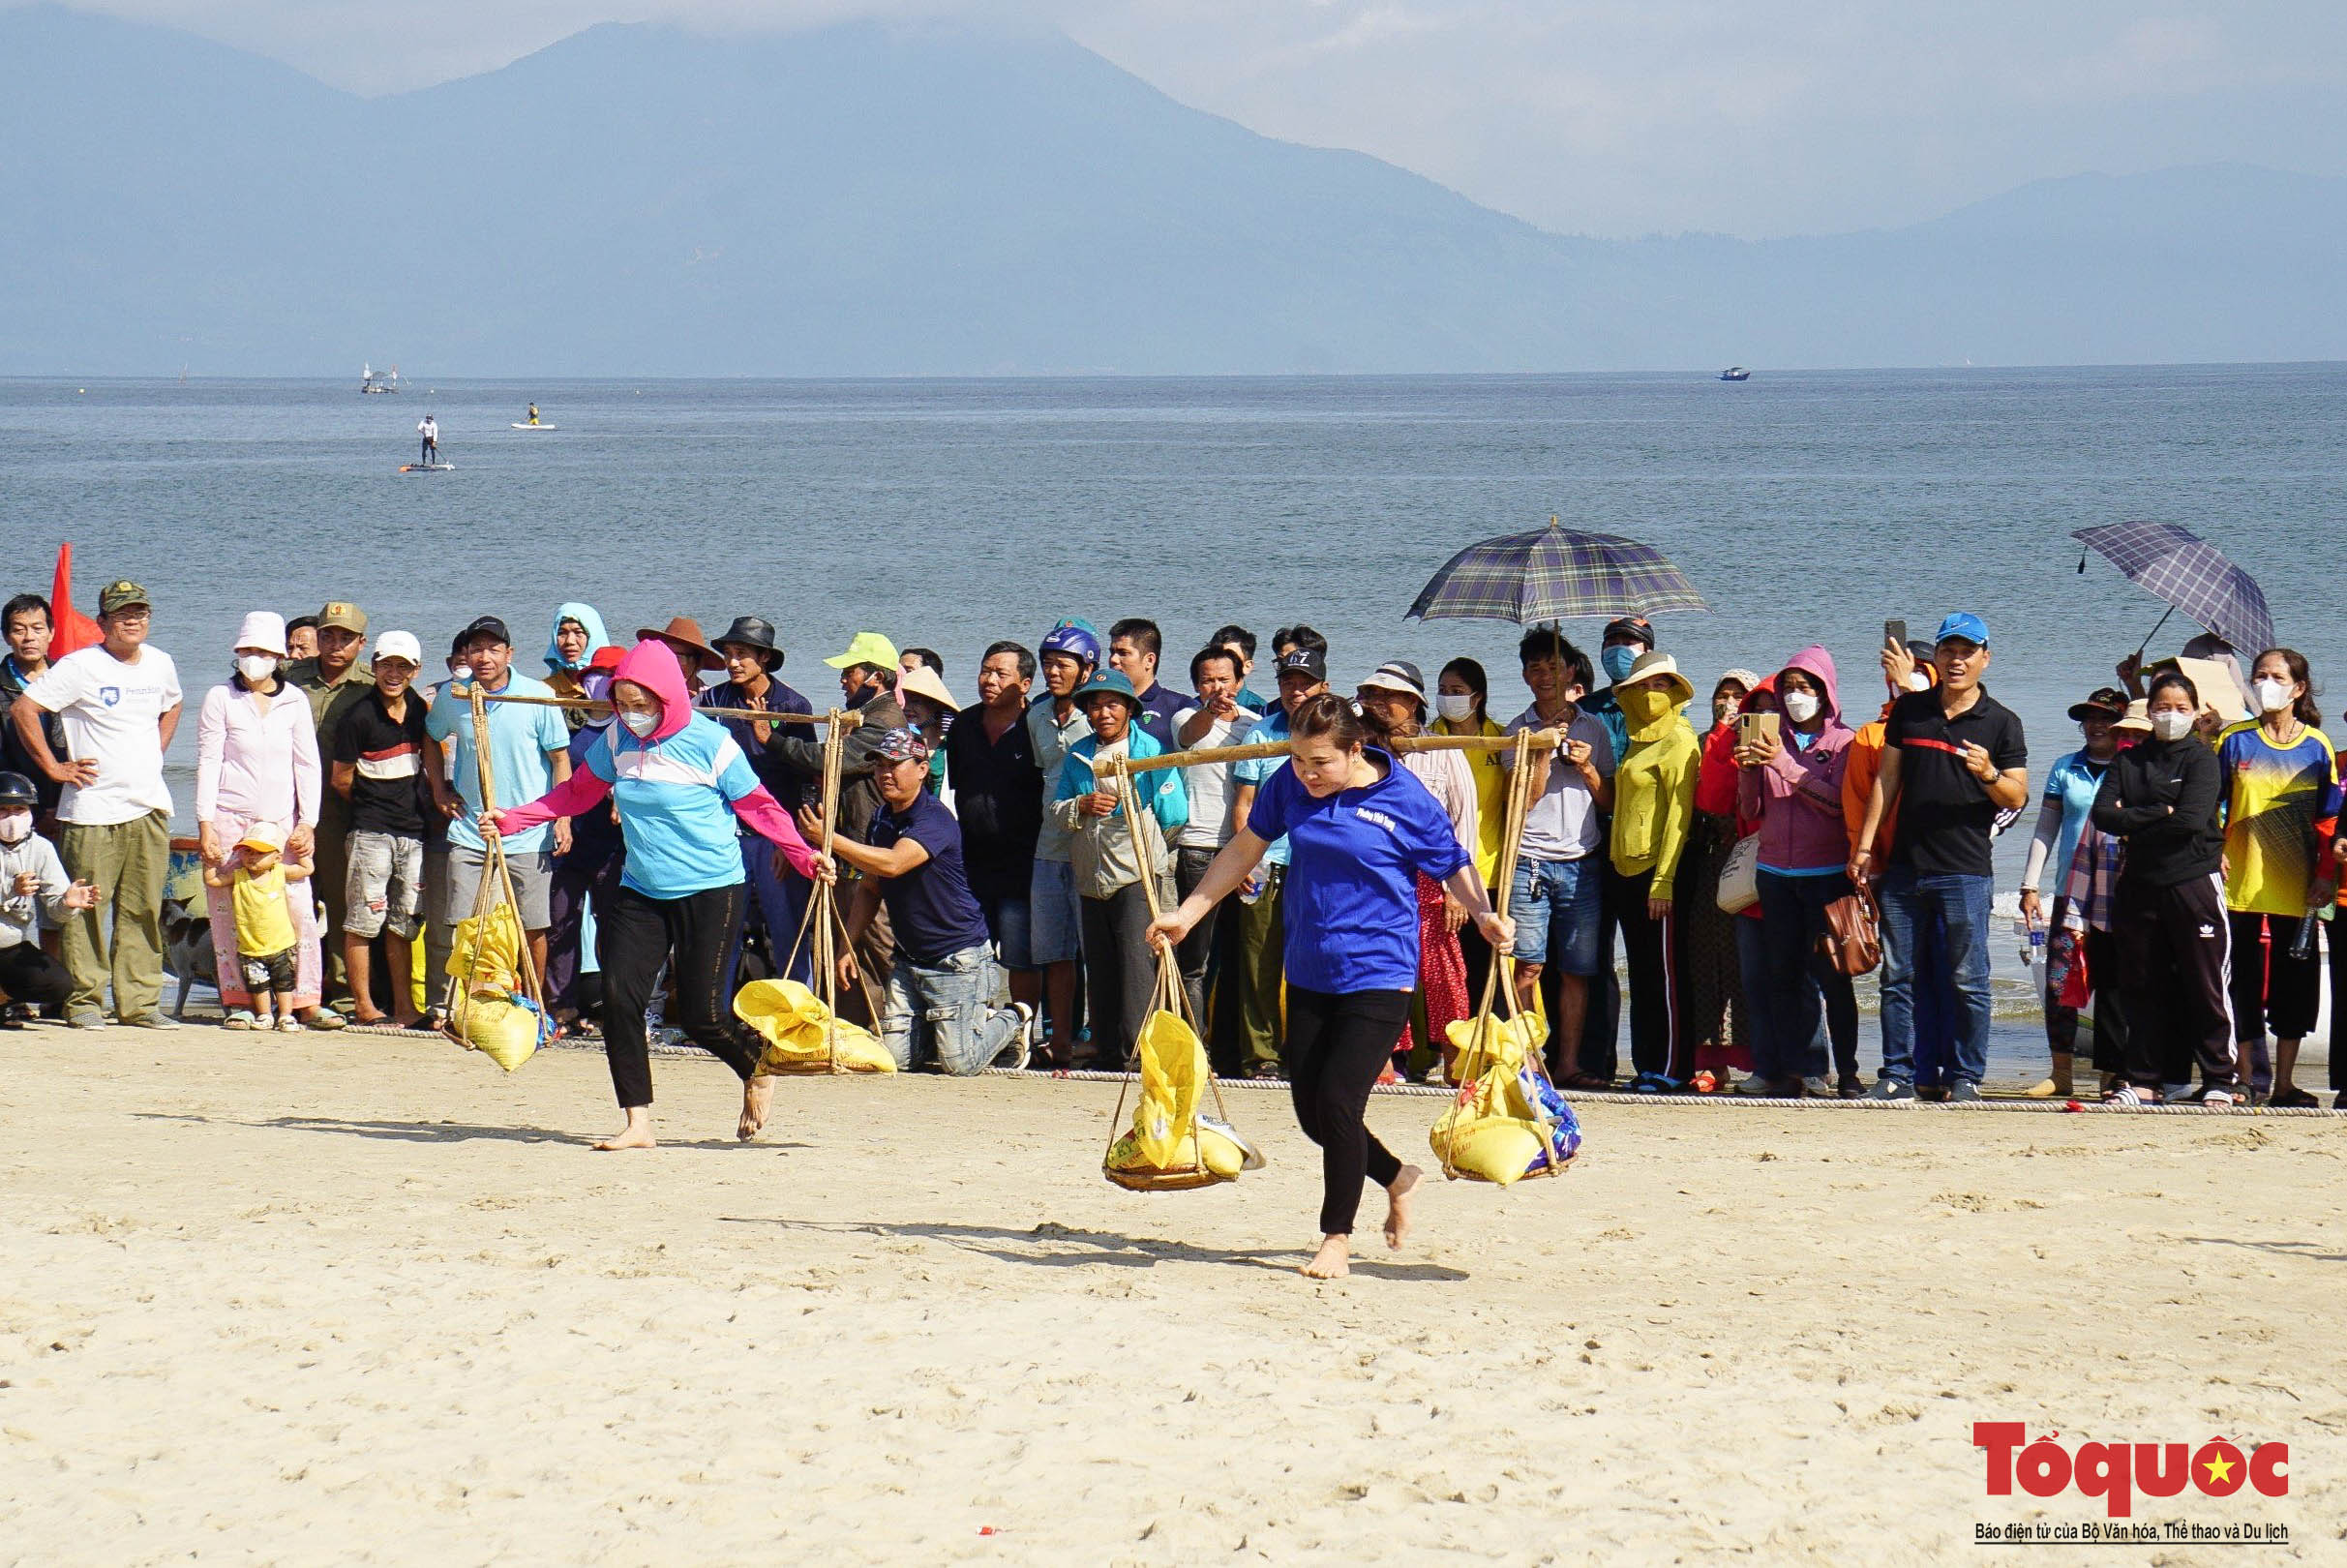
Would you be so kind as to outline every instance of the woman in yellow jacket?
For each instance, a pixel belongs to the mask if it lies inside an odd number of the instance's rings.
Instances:
[[[1628,972],[1634,1093],[1662,1094],[1684,1090],[1693,1072],[1679,1009],[1677,933],[1673,911],[1674,877],[1692,832],[1700,749],[1683,711],[1695,693],[1669,654],[1650,649],[1640,654],[1615,689],[1631,742],[1614,773],[1614,806],[1610,830],[1608,898],[1621,932]]]
[[[1439,673],[1432,733],[1445,736],[1502,737],[1505,729],[1488,716],[1488,678],[1479,661],[1462,656],[1447,663]],[[1461,753],[1470,765],[1477,795],[1478,842],[1472,847],[1476,872],[1497,906],[1496,883],[1504,825],[1507,771],[1503,754],[1496,751]],[[1470,921],[1459,930],[1471,1001],[1480,1001],[1492,961],[1492,951]]]

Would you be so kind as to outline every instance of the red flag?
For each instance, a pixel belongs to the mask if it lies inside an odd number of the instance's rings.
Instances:
[[[68,542],[60,546],[50,596],[52,627],[52,638],[48,656],[53,661],[71,652],[102,643],[105,636],[98,624],[73,608],[71,584],[73,546]]]

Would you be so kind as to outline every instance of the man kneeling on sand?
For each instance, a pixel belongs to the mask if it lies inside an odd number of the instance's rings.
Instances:
[[[863,844],[836,836],[831,846],[838,859],[860,872],[847,920],[849,942],[839,960],[842,985],[856,983],[854,949],[885,901],[895,935],[899,957],[888,974],[881,1032],[900,1070],[910,1070],[926,1057],[950,1075],[969,1075],[994,1065],[1024,1068],[1030,1041],[1032,1011],[1025,1004],[995,1005],[1004,984],[982,912],[969,887],[963,862],[960,828],[949,810],[923,789],[931,751],[918,731],[901,727],[885,734],[875,751],[874,780],[883,801]],[[821,842],[821,819],[802,809],[799,824],[812,842]]]

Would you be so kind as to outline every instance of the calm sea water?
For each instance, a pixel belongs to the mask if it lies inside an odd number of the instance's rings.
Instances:
[[[57,542],[75,542],[84,603],[111,576],[136,577],[157,598],[156,643],[177,656],[193,692],[223,675],[240,614],[350,598],[434,648],[478,613],[501,614],[533,658],[561,600],[592,601],[617,633],[689,614],[712,631],[744,612],[775,620],[790,651],[785,676],[820,701],[831,688],[821,660],[861,628],[940,649],[961,693],[986,642],[1038,639],[1059,617],[1150,615],[1165,628],[1169,673],[1219,624],[1309,622],[1328,635],[1340,685],[1389,658],[1484,660],[1503,717],[1523,705],[1509,624],[1402,619],[1427,577],[1462,543],[1562,520],[1651,542],[1686,570],[1712,611],[1661,618],[1662,639],[1702,690],[1723,666],[1774,669],[1801,645],[1822,640],[1842,662],[1847,709],[1871,715],[1881,697],[1871,654],[1888,617],[1923,633],[1953,607],[1985,614],[1995,633],[1990,686],[2029,726],[2034,772],[2077,740],[2062,712],[2151,630],[2160,607],[2096,560],[2080,575],[2073,528],[2138,517],[2190,526],[2262,580],[2280,634],[2347,688],[2347,631],[2328,600],[2347,504],[2347,366],[1764,374],[1741,386],[1673,375],[1492,377],[796,382],[461,382],[363,398],[348,381],[0,381],[0,587],[47,588]],[[437,413],[452,474],[401,476],[425,409]],[[533,399],[557,432],[510,431]],[[2193,629],[2177,618],[2152,646],[2170,651]],[[2024,846],[2006,841],[2008,889]]]

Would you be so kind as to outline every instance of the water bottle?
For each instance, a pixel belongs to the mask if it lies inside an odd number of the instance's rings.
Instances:
[[[2046,961],[2047,935],[2045,929],[2033,920],[2025,916],[2016,920],[2016,933],[2025,939],[2017,956],[2023,964],[2033,969],[2042,968]]]

